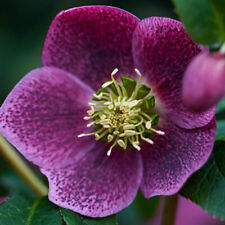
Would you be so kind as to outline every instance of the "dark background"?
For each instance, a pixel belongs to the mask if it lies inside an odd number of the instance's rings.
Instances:
[[[48,28],[55,15],[62,10],[78,6],[87,5],[109,5],[119,7],[128,11],[134,14],[139,18],[143,18],[152,16],[175,17],[173,5],[171,4],[170,0],[132,0],[83,0],[0,0],[0,105],[18,81],[27,73],[31,70],[41,66],[41,51]]]

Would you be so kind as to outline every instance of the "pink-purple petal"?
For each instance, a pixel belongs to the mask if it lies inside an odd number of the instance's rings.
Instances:
[[[132,44],[132,34],[139,20],[138,18],[127,12],[121,9],[105,6],[87,6],[85,7],[79,7],[63,11],[56,16],[49,29],[45,42],[43,50],[42,59],[43,65],[59,67],[74,74],[86,83],[96,90],[100,87],[103,81],[110,79],[111,72],[116,68],[123,73],[128,74],[134,70],[131,46]]]
[[[71,162],[75,161],[84,155],[95,143],[93,137],[81,138],[77,138],[78,134],[88,131],[86,127],[86,122],[82,119],[86,114],[86,110],[89,108],[87,104],[93,93],[91,89],[71,74],[56,68],[44,67],[32,71],[25,76],[16,86],[12,91],[3,104],[0,109],[0,133],[8,139],[26,158],[39,166],[46,168],[55,168],[62,167]]]
[[[206,112],[202,113],[195,113],[191,112],[183,105],[182,98],[182,80],[183,74],[188,64],[192,58],[201,52],[202,48],[193,42],[184,29],[181,23],[175,20],[167,18],[152,17],[143,20],[140,22],[135,30],[133,37],[133,51],[135,67],[139,69],[145,78],[147,83],[152,87],[160,106],[161,114],[181,127],[189,129],[200,127],[209,123],[212,119],[215,112],[215,108],[212,108]]]
[[[165,136],[155,136],[153,145],[147,144],[143,146],[141,150],[143,161],[143,178],[141,186],[141,189],[146,199],[156,195],[170,195],[178,192],[188,177],[202,166],[206,162],[212,151],[216,129],[215,119],[213,119],[207,126],[196,129],[188,130],[177,127],[176,125],[168,122],[164,122],[160,129],[165,132]]]
[[[197,111],[201,111],[206,110],[214,105],[218,103],[225,94],[225,56],[220,53],[214,53],[210,54],[206,52],[195,57],[190,64],[185,72],[183,83],[183,99],[184,103],[190,110]]]
[[[124,152],[114,148],[110,156],[107,156],[107,150],[106,146],[103,146],[101,141],[98,148],[97,146],[86,154],[80,161],[67,167],[62,169],[48,170],[42,169],[42,172],[48,177],[49,183],[49,199],[56,204],[62,207],[67,208],[86,216],[95,217],[104,217],[116,213],[130,204],[134,200],[142,178],[142,163],[140,155],[137,151],[133,149],[124,151]]]

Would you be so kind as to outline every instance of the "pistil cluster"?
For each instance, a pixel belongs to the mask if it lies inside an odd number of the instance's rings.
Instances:
[[[115,80],[114,75],[119,71],[116,69],[112,72],[110,81],[106,81],[98,91],[93,95],[92,102],[89,102],[90,110],[87,111],[88,116],[84,117],[85,120],[93,120],[86,125],[89,127],[94,126],[95,132],[77,135],[80,137],[94,135],[97,141],[101,139],[109,143],[112,143],[106,155],[110,156],[112,149],[116,146],[123,150],[133,147],[139,151],[142,150],[140,146],[142,141],[145,141],[153,145],[154,143],[151,138],[155,134],[164,135],[164,132],[155,129],[158,123],[159,115],[154,112],[155,102],[154,96],[149,95],[151,88],[141,83],[142,76],[138,69],[134,69],[139,78],[137,82],[133,79],[128,77],[122,76],[121,79],[122,83]]]

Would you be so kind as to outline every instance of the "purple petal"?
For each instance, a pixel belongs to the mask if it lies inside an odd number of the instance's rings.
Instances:
[[[116,213],[130,204],[134,200],[142,178],[142,161],[139,153],[133,149],[124,151],[120,151],[117,149],[113,149],[112,154],[108,157],[106,154],[108,149],[100,142],[100,148],[96,147],[85,155],[80,161],[63,169],[57,170],[41,170],[48,177],[50,190],[49,191],[49,199],[56,204],[62,207],[67,208],[86,216],[97,217],[104,217]]]
[[[219,53],[215,53],[211,54],[205,53],[206,54],[201,54],[195,57],[188,67],[185,73],[183,81],[183,100],[185,105],[192,110],[197,111],[201,111],[206,110],[219,102],[225,94],[225,59],[224,55]]]
[[[179,190],[190,175],[200,168],[207,160],[212,150],[216,128],[215,118],[207,126],[191,130],[182,129],[171,123],[165,122],[162,126],[161,130],[165,132],[164,136],[155,135],[154,145],[147,144],[142,147],[141,151],[143,158],[143,178],[141,186],[141,189],[146,199],[156,195],[170,195],[179,191]]]
[[[131,50],[132,34],[139,20],[139,19],[127,12],[118,8],[103,6],[88,6],[75,8],[59,13],[53,21],[49,29],[44,45],[42,59],[43,65],[52,65],[61,68],[74,74],[95,89],[98,89],[105,80],[109,79],[112,71],[117,68],[124,73],[130,73],[134,68]]]
[[[91,89],[69,73],[56,68],[43,67],[32,71],[23,78],[12,91],[7,98],[0,109],[0,132],[29,160],[36,164],[45,168],[50,168],[61,167],[82,157],[91,147],[95,143],[93,138],[77,138],[78,134],[85,132],[86,122],[82,119],[85,114],[88,107],[87,103],[93,93]]]
[[[206,125],[212,120],[215,112],[215,107],[203,113],[195,113],[191,112],[183,105],[181,93],[182,93],[182,81],[183,73],[191,59],[196,55],[201,52],[201,48],[190,39],[180,22],[167,18],[152,17],[142,20],[138,25],[134,33],[133,40],[133,52],[135,65],[145,77],[147,82],[152,87],[156,97],[156,99],[160,105],[161,114],[183,128],[194,128]]]

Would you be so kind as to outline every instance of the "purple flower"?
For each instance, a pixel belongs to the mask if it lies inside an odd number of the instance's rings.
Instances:
[[[186,71],[184,76],[183,83],[183,100],[185,105],[189,108],[194,111],[203,111],[208,109],[218,103],[222,98],[225,94],[225,55],[221,53],[202,53],[194,58],[191,62]]]
[[[182,102],[181,91],[182,75],[187,65],[194,56],[201,52],[199,46],[192,41],[185,31],[181,23],[172,19],[155,17],[147,18],[141,21],[131,14],[118,8],[102,6],[89,6],[76,8],[59,13],[53,21],[48,32],[44,45],[42,59],[43,67],[32,71],[25,76],[11,92],[1,107],[0,112],[0,132],[29,160],[38,165],[49,180],[49,199],[56,204],[87,216],[98,217],[103,217],[117,212],[129,205],[134,199],[139,188],[147,199],[156,195],[170,195],[175,193],[179,190],[190,175],[201,167],[207,160],[212,150],[216,126],[214,118],[215,108],[203,113],[193,113],[187,110]],[[139,85],[142,73],[144,84]],[[122,82],[116,80],[122,75]],[[93,96],[96,101],[91,101]]]

